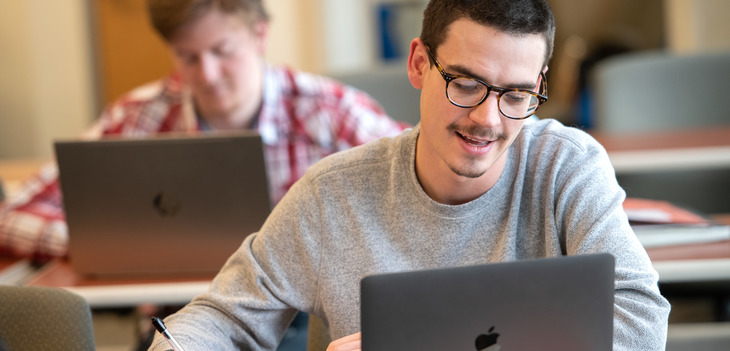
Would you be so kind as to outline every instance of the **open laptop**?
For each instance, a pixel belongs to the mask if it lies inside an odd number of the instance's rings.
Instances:
[[[248,234],[258,231],[271,210],[261,137],[255,132],[233,134],[188,136],[174,135],[135,139],[107,139],[92,141],[56,141],[55,146],[69,234],[69,257],[72,268],[82,275],[105,276],[210,276],[219,270]]]
[[[361,281],[362,350],[367,351],[407,350],[430,351],[511,351],[515,350],[610,351],[613,343],[614,257],[608,254],[598,254],[532,260],[423,271],[368,276]]]

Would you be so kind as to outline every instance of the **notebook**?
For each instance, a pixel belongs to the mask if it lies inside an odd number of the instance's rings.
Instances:
[[[55,148],[69,232],[69,257],[72,268],[79,274],[96,276],[123,275],[144,276],[211,276],[220,269],[228,257],[237,249],[248,234],[258,231],[271,210],[261,137],[254,132],[226,135],[203,135],[193,136],[173,135],[131,139],[108,139],[92,141],[56,141]]]
[[[362,350],[367,351],[407,350],[430,351],[501,351],[515,350],[612,351],[614,278],[614,257],[608,254],[572,256],[422,271],[366,276],[361,282],[361,306]]]

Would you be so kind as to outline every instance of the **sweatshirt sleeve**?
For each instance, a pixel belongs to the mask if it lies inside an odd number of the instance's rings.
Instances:
[[[191,303],[165,320],[166,325],[186,350],[222,350],[226,349],[271,350],[276,348],[289,324],[298,311],[311,312],[314,307],[317,284],[317,268],[320,255],[320,244],[317,237],[319,222],[317,199],[312,196],[306,196],[305,180],[297,183],[275,208],[259,232],[249,235],[235,253],[231,256],[213,281],[207,293],[198,296]],[[169,348],[164,339],[156,335],[150,350],[165,350]]]
[[[561,154],[567,156],[554,161],[560,170],[556,176],[555,207],[555,216],[560,232],[564,235],[566,255],[606,252],[613,254],[616,259],[614,321],[614,350],[664,350],[666,341],[668,317],[670,305],[658,290],[658,276],[646,252],[632,231],[622,205],[625,198],[625,191],[618,185],[613,168],[604,149],[593,139],[581,132],[577,136],[575,145],[570,146],[571,151]]]

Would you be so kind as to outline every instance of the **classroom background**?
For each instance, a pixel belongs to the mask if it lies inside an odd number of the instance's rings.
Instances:
[[[97,118],[103,106],[131,88],[160,77],[171,70],[167,50],[148,25],[143,0],[11,0],[3,2],[4,11],[0,12],[0,41],[3,53],[0,62],[0,159],[40,159],[52,156],[51,140],[76,136]],[[557,22],[556,49],[549,71],[550,101],[540,109],[540,117],[557,118],[565,123],[591,127],[591,115],[581,107],[581,93],[587,72],[598,60],[623,52],[659,50],[681,54],[730,50],[730,23],[725,19],[730,10],[730,2],[723,0],[550,0]],[[267,59],[271,62],[286,64],[299,69],[344,78],[380,72],[405,78],[404,61],[410,39],[420,34],[420,19],[426,0],[266,0],[272,19]],[[408,113],[398,109],[391,112],[396,119],[417,120],[417,111]],[[402,85],[404,94],[414,96],[406,84]]]

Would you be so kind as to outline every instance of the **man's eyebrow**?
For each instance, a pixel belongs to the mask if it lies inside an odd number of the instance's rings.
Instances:
[[[487,83],[491,85],[488,80],[482,77],[468,69],[468,68],[461,65],[454,65],[452,66],[444,67],[444,69],[447,73],[456,72],[451,74],[459,75],[478,79]],[[505,86],[498,86],[502,88],[527,90],[531,91],[535,89],[537,82],[524,82],[518,83],[509,84]]]

